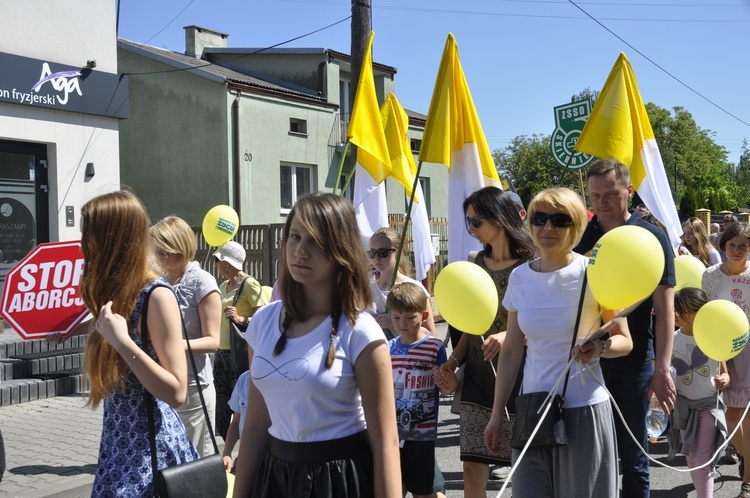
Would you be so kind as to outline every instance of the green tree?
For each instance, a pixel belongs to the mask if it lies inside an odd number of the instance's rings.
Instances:
[[[743,207],[750,207],[750,150],[748,146],[747,140],[743,140],[740,158],[735,170],[735,183],[738,189],[737,196],[738,206]]]
[[[714,142],[714,133],[699,127],[689,112],[681,107],[673,107],[673,113],[652,103],[647,103],[646,107],[670,185],[672,189],[672,195],[681,218],[692,216],[697,208],[707,208],[714,211],[736,208],[737,187],[733,180],[732,166],[728,161],[726,149]]]
[[[697,208],[707,208],[713,211],[734,210],[738,205],[738,198],[741,187],[745,193],[740,205],[750,206],[750,151],[745,143],[740,162],[735,171],[729,162],[727,150],[714,141],[714,133],[699,127],[689,112],[681,107],[674,107],[671,111],[648,102],[646,108],[661,155],[671,190],[671,194],[681,218],[692,216]],[[508,173],[525,203],[540,189],[556,186],[566,186],[580,192],[578,172],[574,171],[563,174],[563,170],[554,160],[550,151],[550,135],[535,134],[530,136],[517,136],[507,147],[493,151],[495,163],[501,175]],[[600,94],[587,89],[571,97],[572,102],[588,97],[594,103]]]
[[[578,173],[574,171],[568,171],[565,175],[563,168],[558,165],[552,156],[550,149],[550,135],[535,134],[530,136],[518,136],[513,139],[511,144],[502,149],[496,149],[492,154],[500,175],[508,173],[525,205],[527,205],[533,195],[543,189],[558,186],[565,186],[580,192]]]

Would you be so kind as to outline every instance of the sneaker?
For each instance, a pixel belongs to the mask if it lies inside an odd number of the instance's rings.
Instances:
[[[740,455],[738,455],[739,461],[739,466],[738,468],[739,476],[742,480],[744,477],[744,457]]]
[[[506,466],[500,467],[494,469],[490,474],[490,478],[496,480],[505,480],[510,473],[512,467]]]
[[[737,498],[750,498],[750,482],[743,482],[741,486],[741,491]]]

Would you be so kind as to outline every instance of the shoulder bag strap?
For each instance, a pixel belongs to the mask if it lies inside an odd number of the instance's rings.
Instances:
[[[580,299],[579,301],[577,315],[573,332],[570,349],[571,351],[575,345],[576,340],[582,312],[582,308],[585,297],[585,294],[587,286],[587,273],[585,268],[584,273],[582,284]],[[563,391],[562,394],[562,398],[564,399],[567,388],[569,377],[569,373],[565,378]]]
[[[246,282],[250,277],[246,277],[241,283],[238,289],[233,302],[232,306],[236,307],[236,305],[238,301],[243,289]]]
[[[144,387],[147,410],[148,425],[149,441],[151,456],[152,476],[154,492],[154,496],[157,496],[156,491],[156,478],[158,469],[157,462],[156,444],[155,437],[154,406],[154,399],[150,392]],[[141,347],[146,354],[148,354],[149,336],[147,323],[148,305],[152,291],[156,286],[148,291],[143,304],[141,314],[141,332],[142,342]]]
[[[182,315],[180,311],[183,336],[186,341],[189,361],[192,367],[208,430],[216,454],[220,454],[202,391],[198,376],[197,368],[190,344]],[[146,397],[149,426],[149,435],[151,450],[152,469],[154,478],[157,476],[157,466],[155,436],[154,411],[154,402],[152,394],[146,390]],[[149,337],[146,317],[148,309],[148,303],[153,287],[148,293],[142,309],[141,322],[142,348],[147,352],[149,341]]]

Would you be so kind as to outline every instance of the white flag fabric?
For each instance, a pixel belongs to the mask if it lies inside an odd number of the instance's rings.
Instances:
[[[436,260],[432,244],[431,237],[430,226],[421,185],[418,182],[415,197],[415,201],[412,206],[411,213],[413,248],[414,252],[415,272],[417,280],[424,280],[427,276],[431,266]]]

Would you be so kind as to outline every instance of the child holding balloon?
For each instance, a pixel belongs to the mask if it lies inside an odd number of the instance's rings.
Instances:
[[[672,357],[672,365],[678,374],[675,383],[677,394],[674,410],[670,413],[670,425],[674,430],[669,433],[670,457],[678,451],[687,455],[689,468],[699,467],[709,461],[716,450],[726,438],[726,428],[725,407],[723,401],[717,402],[718,391],[729,385],[730,379],[725,361],[720,362],[710,358],[700,349],[693,334],[693,323],[700,308],[707,303],[707,296],[701,289],[686,287],[674,294],[675,324],[680,327],[675,333]],[[708,465],[691,471],[691,475],[698,498],[708,498],[713,496],[713,466]]]

